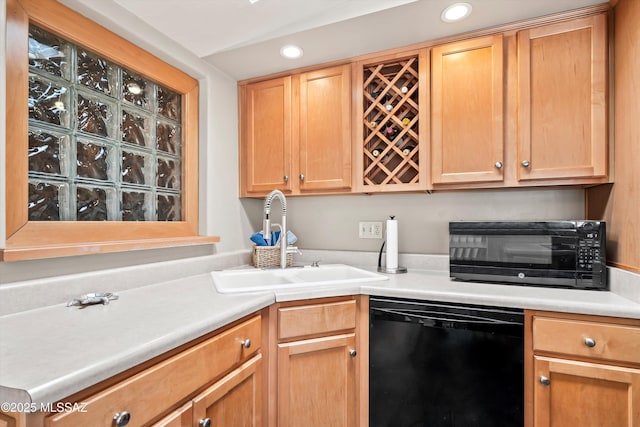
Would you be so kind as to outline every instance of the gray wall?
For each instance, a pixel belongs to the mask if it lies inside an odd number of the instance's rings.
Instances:
[[[579,189],[525,189],[521,190],[486,190],[447,192],[428,194],[399,194],[302,197],[287,199],[287,225],[299,238],[297,245],[302,248],[371,251],[378,251],[383,240],[375,239],[359,239],[358,234],[358,221],[384,221],[390,215],[395,215],[399,225],[399,251],[405,253],[448,254],[448,222],[456,220],[504,220],[569,219],[584,217],[584,191]],[[257,231],[261,226],[260,220],[262,201],[246,200],[245,205],[252,218],[252,225]],[[277,200],[273,205],[276,213],[271,220],[276,223],[279,207]]]

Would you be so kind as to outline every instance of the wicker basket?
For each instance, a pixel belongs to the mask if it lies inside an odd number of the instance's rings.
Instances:
[[[280,266],[280,246],[255,246],[254,244],[252,257],[253,265],[257,268],[277,267]],[[291,266],[293,262],[293,253],[288,253],[286,266]]]

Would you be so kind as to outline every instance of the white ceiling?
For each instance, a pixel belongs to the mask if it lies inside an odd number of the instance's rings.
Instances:
[[[219,52],[310,29],[404,4],[413,2],[418,0],[260,0],[252,4],[249,0],[112,0],[154,27],[162,29],[163,33],[187,48],[201,58]]]
[[[247,0],[60,0],[86,14],[99,14],[115,24],[126,14],[129,22],[136,17],[145,24],[140,28],[151,28],[238,80],[319,63],[331,61],[511,22],[602,3],[607,0],[463,0],[473,5],[473,11],[470,17],[459,23],[444,23],[439,19],[443,8],[459,0],[260,0],[253,5]],[[282,46],[291,43],[299,45],[304,51],[303,57],[295,60],[280,58],[279,51]]]

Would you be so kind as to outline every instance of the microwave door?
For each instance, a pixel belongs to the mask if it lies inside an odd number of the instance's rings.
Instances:
[[[575,256],[576,238],[567,236],[514,235],[508,236],[499,236],[495,235],[488,237],[489,248],[487,262],[492,263],[497,266],[512,268],[546,269],[555,270],[574,270],[576,265]]]
[[[503,248],[503,260],[508,263],[523,264],[536,264],[549,265],[551,260],[551,251],[548,244],[521,244],[519,245],[508,245]]]

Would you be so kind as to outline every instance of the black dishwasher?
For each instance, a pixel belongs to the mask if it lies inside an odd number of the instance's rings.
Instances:
[[[374,427],[517,427],[524,425],[524,318],[523,311],[518,309],[378,297],[370,297],[370,317],[369,426]]]

